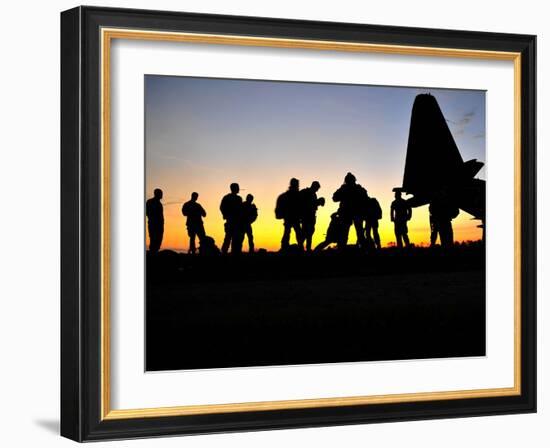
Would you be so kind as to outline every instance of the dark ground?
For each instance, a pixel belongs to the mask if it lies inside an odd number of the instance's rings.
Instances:
[[[235,256],[191,256],[165,251],[147,259],[146,342],[146,370],[165,370],[383,360],[476,356],[485,355],[485,267],[484,250],[481,244],[446,251],[417,248],[402,252],[394,249],[384,249],[381,253],[370,255],[355,252],[283,255],[272,253]]]

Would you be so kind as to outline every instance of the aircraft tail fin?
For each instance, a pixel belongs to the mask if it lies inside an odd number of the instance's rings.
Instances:
[[[436,188],[445,186],[462,176],[464,163],[450,130],[435,97],[429,94],[420,94],[415,99],[412,110],[403,185],[403,190],[407,192],[415,192],[432,191]]]

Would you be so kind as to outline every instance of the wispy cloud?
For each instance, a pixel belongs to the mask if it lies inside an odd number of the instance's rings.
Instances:
[[[453,125],[453,133],[456,135],[464,135],[465,131],[468,126],[472,121],[476,114],[476,110],[472,110],[463,114],[458,120],[454,121],[455,120],[446,119],[447,122]]]
[[[458,126],[459,125],[465,126],[470,123],[475,115],[475,111],[470,111],[472,112],[465,113],[462,117],[458,122]]]

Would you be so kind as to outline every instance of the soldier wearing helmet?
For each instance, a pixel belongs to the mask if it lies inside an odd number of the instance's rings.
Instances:
[[[277,199],[275,212],[277,219],[283,219],[284,230],[281,242],[281,250],[283,251],[289,248],[291,231],[294,230],[298,246],[303,248],[303,237],[300,220],[301,218],[301,202],[299,186],[299,180],[295,178],[291,178],[289,185],[288,190],[280,195]]]
[[[353,174],[348,172],[344,179],[344,183],[333,195],[333,201],[340,203],[338,214],[342,222],[342,233],[341,240],[339,244],[340,247],[345,247],[348,239],[349,229],[353,223],[357,237],[357,244],[361,247],[365,248],[365,241],[363,225],[364,204],[366,195],[366,191],[361,185],[356,183],[356,178]]]

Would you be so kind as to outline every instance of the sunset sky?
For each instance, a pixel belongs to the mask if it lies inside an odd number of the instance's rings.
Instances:
[[[146,196],[151,198],[154,187],[164,190],[165,230],[163,248],[187,252],[189,242],[181,207],[194,190],[200,194],[198,202],[206,209],[205,230],[220,246],[223,239],[223,221],[219,208],[220,200],[229,190],[229,183],[240,183],[242,198],[252,192],[260,215],[253,226],[256,247],[278,251],[283,230],[282,221],[275,219],[274,209],[277,196],[286,190],[291,176],[299,179],[301,188],[309,186],[314,179],[322,184],[318,196],[327,198],[326,206],[319,209],[313,245],[323,241],[331,215],[339,206],[330,199],[350,170],[364,188],[381,203],[383,211],[380,230],[383,247],[394,241],[393,226],[389,218],[389,209],[393,197],[392,188],[402,185],[412,103],[417,94],[429,92],[436,97],[464,160],[475,158],[485,163],[485,91],[478,91],[270,81],[236,80],[146,75],[145,80],[145,120]],[[409,224],[409,237],[414,244],[426,244],[429,240],[429,223],[427,206],[413,209],[413,217]],[[481,230],[466,212],[462,212],[453,222],[456,241],[481,239]],[[349,243],[356,242],[355,231],[351,228]],[[486,179],[485,167],[477,177]]]

